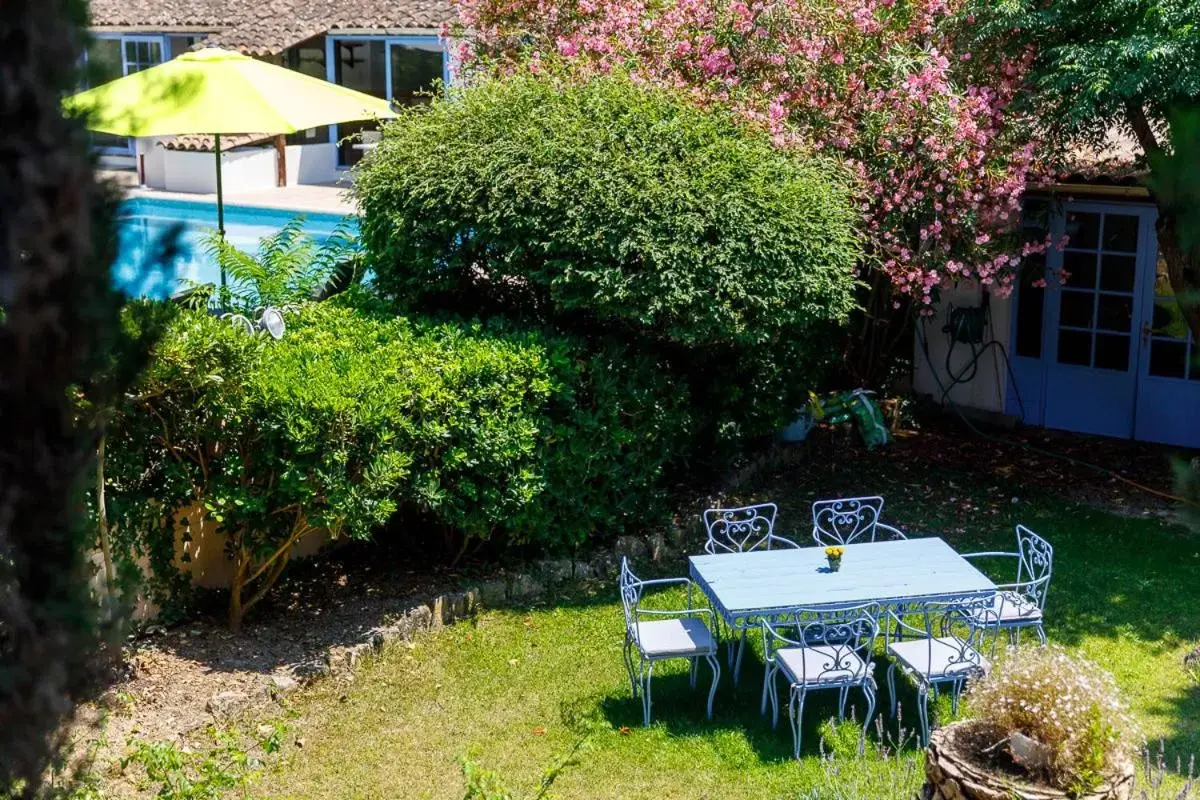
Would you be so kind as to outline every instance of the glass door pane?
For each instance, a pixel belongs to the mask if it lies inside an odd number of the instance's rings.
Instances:
[[[443,57],[440,47],[421,48],[392,43],[390,47],[391,75],[391,87],[390,96],[396,105],[417,105],[430,102],[432,92],[436,84],[443,77]]]
[[[386,43],[379,40],[356,41],[352,40],[337,40],[335,47],[335,82],[343,86],[381,98],[388,98]],[[346,166],[352,166],[360,160],[364,152],[359,134],[365,130],[373,130],[377,127],[372,122],[351,122],[338,125],[338,137],[339,163]]]
[[[1116,204],[1084,203],[1066,205],[1058,230],[1068,238],[1062,251],[1051,253],[1051,269],[1061,271],[1047,293],[1048,336],[1045,341],[1044,424],[1048,427],[1109,436],[1128,437],[1134,435],[1138,392],[1138,365],[1142,363],[1140,330],[1143,311],[1138,303],[1145,297],[1145,284],[1153,270],[1145,237],[1153,235],[1148,209]]]
[[[124,70],[121,39],[116,38],[96,38],[88,43],[86,54],[86,72],[85,76],[86,88],[93,88],[123,76]],[[91,133],[93,146],[104,149],[127,151],[129,147],[129,140],[125,137],[99,133]]]
[[[1063,254],[1063,283],[1060,293],[1057,363],[1123,372],[1130,370],[1134,319],[1134,296],[1140,217],[1136,215],[1071,210],[1066,219],[1067,246]]]
[[[1159,257],[1155,279],[1155,297],[1150,319],[1144,332],[1148,339],[1150,351],[1148,371],[1151,376],[1176,378],[1200,381],[1200,364],[1196,363],[1200,352],[1192,338],[1186,321],[1168,279],[1165,262]]]
[[[1148,351],[1139,378],[1135,435],[1138,439],[1200,449],[1200,366],[1197,362],[1200,353],[1171,285],[1164,260],[1156,252],[1142,281],[1143,313],[1139,336],[1142,349]]]

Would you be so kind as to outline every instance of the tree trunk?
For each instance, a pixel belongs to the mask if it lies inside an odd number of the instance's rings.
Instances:
[[[1195,341],[1200,343],[1200,254],[1195,249],[1189,250],[1182,245],[1178,217],[1160,204],[1160,211],[1157,222],[1158,241],[1160,252],[1167,269],[1167,275],[1177,303]]]
[[[238,558],[230,589],[231,594],[228,621],[229,628],[234,632],[239,632],[245,614],[264,597],[276,583],[289,562],[292,549],[300,539],[313,529],[298,518],[286,540],[267,558],[256,565],[251,556],[241,544],[240,536],[235,543]],[[247,591],[254,585],[253,595],[246,596]]]
[[[1200,342],[1200,254],[1196,247],[1186,248],[1181,229],[1180,210],[1189,211],[1188,204],[1195,196],[1174,180],[1179,164],[1171,162],[1186,157],[1192,152],[1190,148],[1183,149],[1186,140],[1176,139],[1174,150],[1167,148],[1165,157],[1154,128],[1140,103],[1131,101],[1126,104],[1125,117],[1151,165],[1150,191],[1158,209],[1157,229],[1159,250],[1167,268],[1168,278],[1177,303],[1195,341]]]
[[[240,630],[244,614],[242,599],[244,590],[246,573],[249,567],[249,557],[240,545],[237,549],[238,557],[235,572],[230,588],[230,601],[228,617],[228,627],[235,633]]]
[[[97,445],[96,488],[96,498],[97,522],[105,576],[105,590],[107,595],[110,599],[115,594],[115,574],[113,566],[105,499],[105,447],[106,437],[102,434]]]

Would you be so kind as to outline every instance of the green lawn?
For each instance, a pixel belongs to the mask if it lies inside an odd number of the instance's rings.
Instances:
[[[552,788],[557,798],[801,798],[824,778],[816,755],[821,721],[833,712],[832,696],[811,701],[805,711],[805,760],[790,759],[790,735],[784,723],[774,731],[758,715],[761,663],[751,658],[736,692],[725,676],[718,692],[715,721],[703,718],[705,672],[696,691],[689,690],[683,663],[655,674],[653,727],[640,728],[640,706],[632,701],[621,658],[621,616],[612,586],[604,585],[575,597],[558,598],[528,609],[491,611],[409,646],[395,646],[360,671],[349,687],[327,682],[301,700],[298,733],[304,742],[266,776],[255,791],[277,798],[462,798],[465,785],[457,759],[465,755],[506,777],[517,797],[533,797],[542,774],[586,735],[588,743]],[[779,475],[754,495],[781,499],[781,533],[801,530],[811,496],[836,494],[844,481],[888,492],[889,519],[917,531],[940,533],[961,550],[1012,548],[1012,525],[1020,520],[1048,538],[1057,550],[1048,608],[1050,639],[1080,651],[1113,672],[1153,740],[1164,739],[1168,755],[1200,753],[1200,688],[1186,676],[1180,664],[1190,642],[1200,639],[1197,588],[1200,584],[1200,539],[1159,520],[1121,517],[1043,497],[1028,498],[1011,487],[932,471],[894,484],[870,467],[840,476],[823,475],[819,493],[802,470]],[[875,800],[891,800],[878,788],[864,794]],[[906,716],[915,722],[910,692]]]

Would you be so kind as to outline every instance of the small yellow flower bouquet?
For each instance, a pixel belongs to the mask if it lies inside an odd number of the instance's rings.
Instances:
[[[830,546],[825,548],[825,553],[829,566],[830,572],[836,572],[840,569],[841,561],[845,551],[843,546]]]

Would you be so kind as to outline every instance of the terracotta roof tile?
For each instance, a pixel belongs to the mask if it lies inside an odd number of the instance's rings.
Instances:
[[[165,138],[160,143],[165,149],[183,151],[210,152],[214,151],[214,140],[212,135],[202,134],[189,134]],[[260,133],[248,133],[244,134],[222,135],[222,152],[238,147],[267,142],[274,138],[274,134]]]
[[[435,30],[455,16],[450,0],[254,0],[91,0],[92,24],[96,26],[138,28],[168,32],[173,28],[211,30],[215,33],[204,40],[204,45],[225,47],[258,56],[276,54],[295,44],[331,30],[368,29]]]

